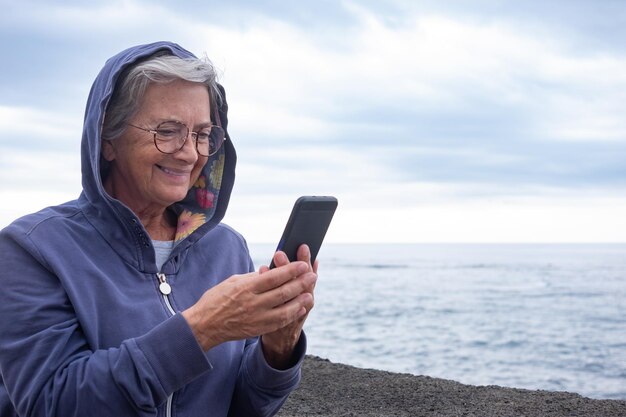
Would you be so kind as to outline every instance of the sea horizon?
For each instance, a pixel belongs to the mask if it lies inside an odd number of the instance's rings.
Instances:
[[[327,243],[320,250],[320,275],[316,289],[316,304],[305,326],[308,337],[309,353],[336,362],[367,368],[449,379],[472,385],[496,385],[519,388],[574,392],[595,399],[626,399],[626,318],[623,313],[626,303],[626,243],[416,243],[374,244]],[[250,244],[254,264],[268,263],[275,246],[267,244]]]

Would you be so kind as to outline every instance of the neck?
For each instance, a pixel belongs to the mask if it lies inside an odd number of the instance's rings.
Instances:
[[[151,239],[165,241],[174,240],[176,229],[176,225],[174,217],[172,213],[165,209],[161,209],[160,212],[150,211],[145,210],[140,212],[135,211],[141,222],[148,233]]]
[[[128,206],[132,212],[136,214],[152,240],[161,240],[163,241],[174,240],[176,231],[177,220],[175,215],[166,207],[158,205],[150,205],[142,206],[138,204],[133,204],[132,199],[127,199],[115,192],[115,187],[113,182],[109,178],[104,184],[107,192],[110,196],[117,199]]]

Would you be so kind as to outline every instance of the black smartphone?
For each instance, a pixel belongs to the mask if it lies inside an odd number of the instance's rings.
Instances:
[[[303,244],[308,244],[311,254],[311,263],[314,262],[321,246],[338,204],[337,198],[330,196],[302,196],[296,200],[290,216],[276,250],[285,252],[289,260],[293,261],[297,259],[297,250]],[[270,269],[275,267],[273,260],[270,264]]]

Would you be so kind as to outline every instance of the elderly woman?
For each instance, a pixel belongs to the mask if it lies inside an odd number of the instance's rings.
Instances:
[[[306,343],[301,327],[312,306],[317,266],[310,265],[308,248],[301,246],[297,261],[289,263],[283,253],[276,253],[274,260],[279,267],[271,270],[264,266],[255,273],[244,238],[220,221],[225,214],[234,180],[236,153],[227,133],[227,106],[223,89],[216,83],[213,67],[175,44],[162,42],[128,49],[109,60],[95,81],[88,99],[82,143],[82,195],[76,200],[19,219],[0,232],[0,285],[3,294],[0,306],[0,416],[267,416],[275,414],[299,381]]]

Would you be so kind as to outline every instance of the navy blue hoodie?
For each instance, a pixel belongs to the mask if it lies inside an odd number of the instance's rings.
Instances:
[[[274,415],[299,381],[305,342],[303,336],[297,348],[298,365],[284,372],[268,367],[257,339],[229,342],[203,352],[181,312],[195,303],[205,291],[232,275],[252,271],[253,267],[245,241],[238,233],[220,222],[226,210],[234,181],[236,154],[229,136],[219,152],[208,160],[200,177],[185,199],[171,207],[179,216],[177,237],[181,239],[159,272],[155,260],[155,252],[148,234],[135,214],[127,206],[105,193],[101,177],[100,136],[105,111],[120,73],[129,65],[163,50],[182,58],[194,56],[176,44],[160,42],[128,49],[108,60],[93,84],[86,108],[81,150],[83,191],[78,199],[20,218],[0,232],[0,286],[2,293],[0,308],[0,416],[9,416],[253,416]],[[227,129],[227,106],[223,91],[218,113],[221,126]],[[166,279],[172,289],[171,295],[163,295],[159,290],[159,279]]]

